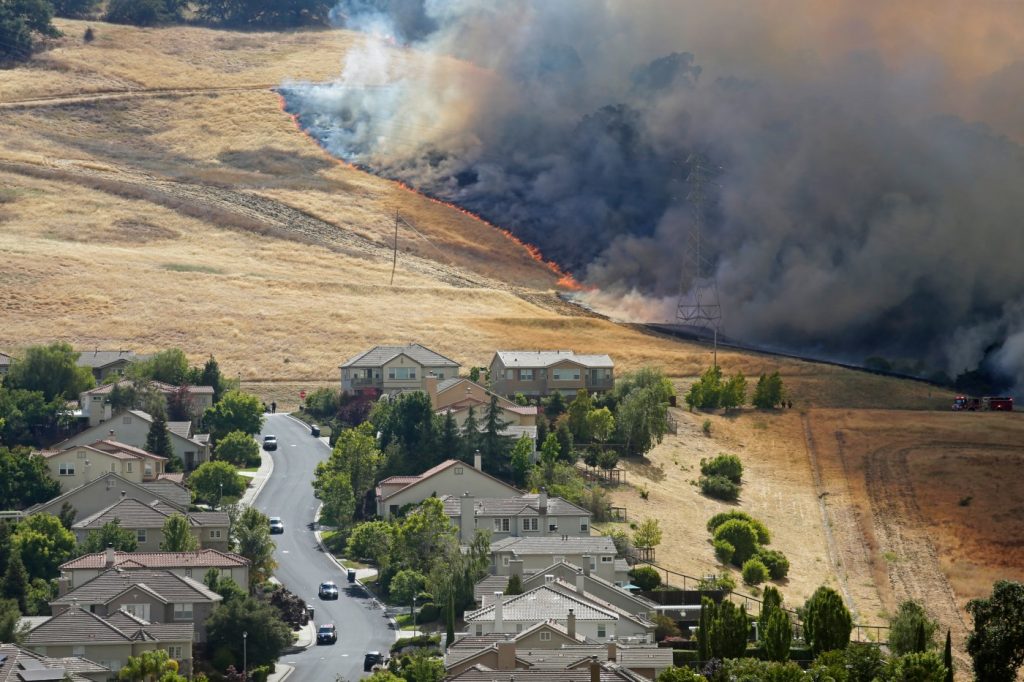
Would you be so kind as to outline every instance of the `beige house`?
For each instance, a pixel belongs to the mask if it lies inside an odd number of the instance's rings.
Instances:
[[[404,346],[377,346],[350,359],[339,366],[342,392],[349,394],[362,392],[377,395],[384,393],[390,394],[406,391],[424,390],[424,379],[431,373],[440,380],[458,376],[460,364],[418,344]]]
[[[79,351],[79,356],[75,364],[80,367],[89,367],[98,383],[112,376],[124,376],[129,366],[138,360],[144,359],[129,350],[96,350],[90,351]]]
[[[526,435],[536,442],[536,426],[537,406],[521,406],[501,396],[466,378],[452,378],[442,380],[435,376],[428,376],[424,382],[425,391],[430,398],[434,411],[441,415],[452,414],[458,428],[462,431],[471,408],[482,429],[484,425],[483,416],[489,408],[492,398],[496,398],[500,409],[500,419],[509,424],[501,434],[516,438]]]
[[[24,645],[39,654],[54,658],[69,657],[83,657],[115,672],[124,667],[130,657],[138,656],[147,651],[162,649],[167,651],[170,658],[178,661],[181,674],[192,675],[192,662],[193,626],[189,623],[151,623],[123,612],[116,612],[106,618],[79,606],[69,607],[29,632]]]
[[[624,667],[611,663],[602,663],[589,657],[576,662],[567,668],[530,668],[526,669],[508,668],[500,662],[497,670],[481,665],[475,665],[455,675],[449,675],[444,678],[444,682],[503,682],[508,679],[518,682],[640,682],[647,679],[632,672]],[[496,646],[509,646],[500,644]]]
[[[106,682],[113,676],[110,669],[83,658],[76,657],[50,658],[19,647],[13,644],[0,644],[0,682],[26,682],[30,680],[57,680],[75,682]]]
[[[133,386],[133,382],[126,380],[101,385],[80,394],[79,399],[82,419],[87,420],[90,427],[109,421],[113,418],[112,409],[109,398],[115,387],[128,388]],[[209,386],[189,386],[185,387],[189,395],[191,407],[189,411],[192,421],[197,422],[213,404],[214,388]],[[180,387],[153,380],[149,380],[146,385],[151,389],[161,394],[166,398],[177,392]]]
[[[467,493],[459,497],[447,495],[442,498],[445,506],[445,512],[459,531],[461,542],[469,542],[478,529],[491,531],[492,542],[510,537],[581,536],[590,536],[590,512],[559,497],[549,498],[545,490],[538,494],[526,493],[495,498],[477,498]]]
[[[127,410],[116,415],[111,419],[86,429],[56,445],[53,449],[63,450],[78,445],[87,445],[103,439],[115,441],[144,449],[153,417],[140,410]],[[191,471],[210,459],[209,434],[195,434],[192,422],[167,422],[167,429],[173,452],[180,458],[187,470]]]
[[[0,352],[0,378],[5,377],[14,361],[13,357],[7,354]]]
[[[497,351],[490,364],[490,382],[495,393],[508,396],[520,393],[527,396],[544,396],[557,392],[569,397],[575,396],[579,388],[585,389],[590,393],[606,392],[614,388],[614,364],[609,355],[579,355],[570,350],[553,351]]]
[[[518,595],[508,596],[496,592],[490,605],[465,613],[464,618],[469,634],[515,633],[533,626],[542,621],[554,622],[564,627],[571,638],[580,635],[591,641],[606,642],[615,639],[618,614],[589,600],[555,589],[547,584]]]
[[[519,496],[523,492],[481,471],[480,455],[476,455],[473,467],[459,460],[448,460],[416,476],[394,476],[381,480],[376,489],[377,514],[385,519],[391,519],[403,506],[419,504],[429,497],[460,496],[467,491],[475,497]]]
[[[525,576],[533,575],[554,564],[565,562],[579,566],[613,584],[625,584],[628,580],[628,567],[624,560],[616,560],[616,550],[611,538],[604,536],[577,537],[564,535],[541,537],[510,537],[491,543],[492,563],[492,575],[509,576],[515,567]]]
[[[91,531],[99,530],[108,523],[118,521],[121,527],[132,531],[136,534],[139,552],[157,552],[163,540],[163,527],[168,518],[175,514],[182,514],[179,510],[159,502],[147,504],[126,496],[115,503],[73,524],[71,528],[79,542],[83,542]],[[227,512],[215,511],[211,512],[190,512],[185,514],[193,536],[197,539],[200,547],[225,551],[229,549],[229,533],[230,521]]]
[[[179,576],[170,571],[142,569],[124,570],[115,568],[106,571],[50,603],[53,614],[58,615],[76,607],[82,607],[103,618],[109,618],[120,610],[151,623],[187,624],[193,632],[192,640],[202,643],[206,638],[205,621],[222,597],[209,589],[198,579]]]
[[[77,445],[64,450],[48,450],[37,453],[40,457],[44,458],[53,478],[61,484],[61,489],[65,492],[90,481],[100,472],[113,472],[128,480],[138,483],[157,481],[164,472],[167,459],[133,446],[111,440],[102,440],[88,445]]]
[[[36,505],[26,510],[25,515],[41,513],[59,515],[65,503],[75,510],[75,518],[83,519],[111,506],[119,500],[126,497],[148,504],[159,502],[168,508],[183,512],[187,511],[191,502],[191,492],[180,483],[163,478],[147,483],[136,483],[109,471],[100,474],[95,478],[48,501]]]
[[[120,552],[109,548],[104,552],[87,554],[60,565],[61,576],[58,580],[59,593],[60,597],[113,567],[123,570],[165,570],[179,576],[204,581],[207,571],[214,570],[220,575],[231,578],[241,587],[248,589],[249,568],[250,562],[240,555],[208,548],[194,551],[182,552]]]

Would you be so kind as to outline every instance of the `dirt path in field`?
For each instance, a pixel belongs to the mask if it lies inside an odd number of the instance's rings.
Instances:
[[[14,110],[44,107],[55,107],[79,105],[94,102],[106,102],[138,99],[169,98],[220,94],[227,93],[263,90],[270,91],[278,84],[250,84],[252,85],[196,88],[149,88],[130,90],[95,91],[86,93],[73,93],[6,101],[0,101],[0,110]]]

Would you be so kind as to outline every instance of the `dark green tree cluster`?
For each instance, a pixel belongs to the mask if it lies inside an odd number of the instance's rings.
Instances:
[[[634,373],[626,375],[619,379],[612,394],[607,400],[608,406],[614,405],[615,440],[623,445],[625,454],[632,456],[644,455],[660,442],[669,429],[668,412],[669,400],[676,394],[671,382],[659,369],[645,368]]]
[[[703,493],[711,497],[728,501],[734,501],[738,498],[743,472],[743,467],[739,458],[734,455],[721,454],[712,459],[701,459],[701,476],[699,480],[699,485]]]
[[[235,26],[288,27],[315,24],[326,24],[333,4],[326,0],[196,0],[196,4],[202,18],[208,21]]]
[[[229,433],[217,443],[214,453],[215,460],[227,462],[237,467],[243,468],[259,466],[261,459],[259,446],[252,436],[239,431],[234,431]]]
[[[203,419],[204,425],[209,429],[212,440],[216,443],[229,434],[237,431],[251,436],[260,432],[264,422],[262,402],[254,395],[237,390],[228,390],[219,401],[206,410]]]
[[[1013,682],[1024,661],[1024,583],[1001,580],[995,583],[990,597],[969,601],[967,609],[973,620],[974,627],[967,640],[967,651],[973,660],[976,679],[980,682]]]
[[[691,387],[685,397],[685,401],[690,410],[697,409],[712,409],[723,408],[727,410],[740,407],[746,402],[747,382],[741,371],[725,380],[721,367],[716,365],[707,369]]]
[[[718,603],[706,597],[702,599],[698,632],[698,655],[701,661],[708,661],[712,659],[737,658],[742,656],[746,650],[751,628],[749,618],[744,607],[739,607],[727,599]]]
[[[33,456],[28,448],[21,447],[9,448],[0,446],[0,510],[22,510],[33,505],[53,498],[60,494],[60,484],[52,478],[43,458]]]
[[[922,605],[914,601],[903,601],[899,606],[896,614],[890,621],[890,628],[888,642],[891,650],[898,655],[924,652],[934,647],[938,623],[928,617]]]
[[[712,535],[712,541],[716,556],[723,564],[730,564],[742,568],[749,561],[754,560],[764,568],[770,578],[776,580],[784,578],[788,574],[789,562],[782,552],[765,548],[771,541],[770,533],[765,525],[745,512],[735,510],[717,514],[707,521],[707,529]]]
[[[77,551],[78,555],[103,552],[108,546],[117,551],[126,552],[133,552],[137,550],[138,545],[136,533],[121,526],[119,519],[114,519],[98,529],[89,532],[85,539],[79,546]]]
[[[782,406],[785,399],[785,393],[781,376],[777,370],[772,373],[767,375],[763,374],[758,379],[752,398],[752,402],[753,406],[761,409],[771,409]]]
[[[356,518],[364,518],[367,511],[367,499],[377,480],[377,476],[383,464],[384,456],[378,448],[373,425],[368,423],[355,428],[341,431],[329,458],[316,466],[313,484],[316,497],[322,501],[321,522],[347,529]]]
[[[78,18],[87,17],[95,11],[99,4],[99,0],[50,0],[53,7],[54,14],[59,17]]]
[[[181,21],[182,13],[187,4],[185,0],[109,0],[104,18],[107,22],[122,24],[129,24],[139,26],[151,26]]]
[[[815,655],[825,652],[843,649],[849,644],[852,627],[852,617],[839,594],[833,589],[823,586],[818,588],[804,606],[804,629],[805,637]]]
[[[275,662],[285,647],[292,644],[292,631],[282,619],[278,610],[269,604],[250,597],[242,597],[221,603],[215,608],[206,621],[208,635],[207,646],[212,655],[211,659],[223,671],[230,665],[240,668],[243,662],[243,632],[247,633],[246,644],[247,663],[250,669]]]
[[[56,595],[56,584],[54,580],[58,574],[60,565],[78,555],[74,535],[63,526],[58,518],[47,514],[37,514],[18,522],[0,521],[0,598],[12,600],[21,613],[29,615],[49,615],[49,603]]]

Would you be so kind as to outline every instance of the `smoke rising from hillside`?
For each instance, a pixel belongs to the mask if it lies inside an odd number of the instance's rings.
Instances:
[[[700,153],[713,171],[705,188],[704,218],[708,266],[717,276],[728,335],[860,361],[868,355],[914,358],[955,374],[983,361],[1024,386],[1024,162],[1024,47],[1019,42],[1024,19],[1014,3],[847,2],[626,0],[343,0],[334,13],[340,23],[378,36],[346,55],[339,79],[325,84],[286,84],[287,106],[332,153],[474,211],[510,229],[601,290],[598,303],[647,321],[673,319],[687,232],[695,216],[688,160]]]

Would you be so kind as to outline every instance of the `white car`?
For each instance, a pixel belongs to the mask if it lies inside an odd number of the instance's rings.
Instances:
[[[284,534],[284,527],[283,520],[279,517],[270,517],[269,522],[269,532],[272,534]]]
[[[266,435],[263,440],[263,444],[262,446],[265,451],[275,451],[278,445],[276,435]]]

